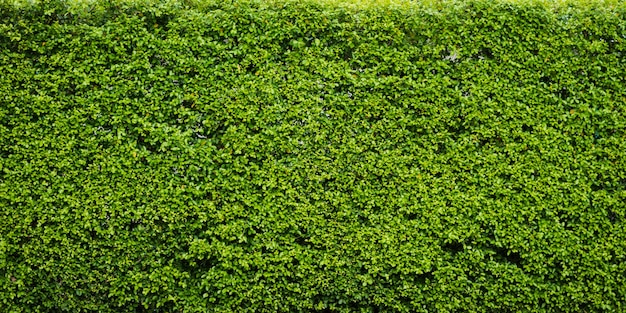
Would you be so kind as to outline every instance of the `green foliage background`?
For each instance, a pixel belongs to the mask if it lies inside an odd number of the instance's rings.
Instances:
[[[547,6],[538,2],[520,3],[469,1],[422,5],[416,3],[352,6],[318,2],[226,1],[201,2],[87,2],[74,6],[57,1],[16,5],[5,1],[0,4],[0,308],[4,312],[357,312],[624,312],[626,308],[626,6],[576,5]]]

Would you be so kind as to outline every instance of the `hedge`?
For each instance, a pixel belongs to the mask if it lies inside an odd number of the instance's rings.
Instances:
[[[81,2],[70,4],[58,0],[24,3],[0,2],[0,312],[625,312],[626,303],[626,5],[617,3],[471,1],[360,3],[311,1]]]

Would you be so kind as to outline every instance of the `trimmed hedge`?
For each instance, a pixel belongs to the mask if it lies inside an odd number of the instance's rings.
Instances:
[[[626,311],[626,6],[469,1],[438,4],[395,3],[366,5],[314,2],[213,1],[204,3],[162,2],[83,2],[71,6],[55,0],[17,6],[4,1],[0,6],[0,307],[3,312],[620,312]]]

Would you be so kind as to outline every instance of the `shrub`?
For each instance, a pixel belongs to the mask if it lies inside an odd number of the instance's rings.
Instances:
[[[77,2],[46,1],[19,5],[3,1],[0,13],[0,306],[5,312],[106,312],[129,311],[174,312],[619,312],[626,310],[625,204],[626,200],[626,6],[471,1],[425,4],[398,2],[370,5],[326,2],[254,1],[166,2]]]

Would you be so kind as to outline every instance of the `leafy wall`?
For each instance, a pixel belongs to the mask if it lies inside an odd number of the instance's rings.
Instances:
[[[88,2],[73,6],[55,1],[21,5],[0,4],[0,308],[6,312],[509,312],[621,312],[626,310],[626,6],[469,1],[428,4],[404,3],[355,6],[326,3],[231,1],[146,3]]]

